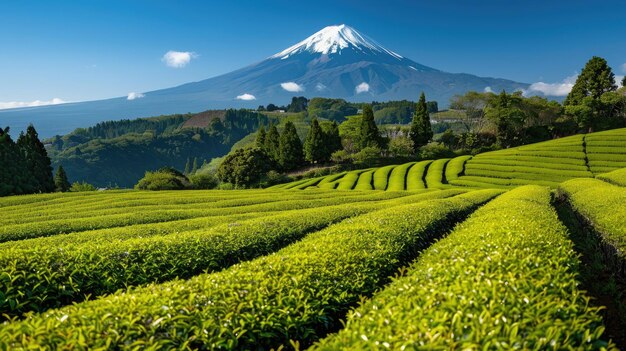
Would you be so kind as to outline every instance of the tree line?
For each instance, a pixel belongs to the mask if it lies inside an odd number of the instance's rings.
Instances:
[[[0,196],[16,195],[38,193],[47,193],[55,191],[68,191],[70,187],[66,173],[60,165],[54,178],[52,174],[52,168],[50,159],[43,144],[40,140],[34,127],[30,124],[25,133],[21,132],[16,142],[13,141],[9,133],[10,127],[0,128],[0,171]]]
[[[296,128],[292,121],[287,121],[281,133],[275,124],[271,123],[267,130],[262,125],[257,132],[254,147],[237,149],[225,157],[217,170],[217,177],[223,182],[245,187],[257,184],[269,175],[296,170],[307,164],[320,164],[333,160],[336,155],[344,150],[338,123],[334,121],[320,121],[314,116],[303,143],[298,135]],[[349,143],[355,143],[355,148],[364,153],[373,153],[375,157],[380,156],[382,150],[387,147],[387,140],[382,135],[375,121],[372,105],[362,104],[362,112],[355,130],[355,134]],[[409,133],[411,152],[418,152],[420,148],[429,143],[433,136],[426,99],[423,92],[415,108]]]

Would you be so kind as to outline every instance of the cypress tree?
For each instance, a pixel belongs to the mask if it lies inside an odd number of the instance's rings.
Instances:
[[[622,87],[626,87],[626,76],[624,76],[621,83],[622,85]]]
[[[66,173],[61,165],[60,164],[55,174],[54,180],[55,186],[57,192],[68,192],[71,186],[68,180]]]
[[[341,142],[341,138],[339,132],[339,128],[337,122],[333,121],[329,128],[325,132],[325,142],[327,150],[328,158],[336,151],[341,150],[343,147]]]
[[[296,129],[295,125],[289,120],[285,125],[282,135],[280,136],[279,151],[279,163],[283,170],[291,170],[301,166],[304,160],[303,146]]]
[[[4,129],[0,128],[0,196],[15,195],[24,193],[24,175],[25,177],[24,163],[17,146],[11,138],[9,134],[9,126]]]
[[[51,162],[48,156],[44,146],[38,138],[38,134],[33,126],[29,125],[25,134],[21,133],[18,139],[17,145],[25,163],[25,169],[30,179],[29,183],[28,192],[51,192],[55,190],[55,186],[52,174]]]
[[[188,156],[185,166],[184,173],[185,175],[189,175],[191,170],[191,161],[189,157]]]
[[[198,162],[197,157],[194,157],[193,165],[192,169],[191,174],[195,174],[198,170]]]
[[[324,160],[325,152],[324,137],[323,132],[318,121],[315,117],[312,121],[311,126],[305,140],[304,147],[304,152],[306,160],[312,163],[318,162]]]
[[[432,139],[433,135],[425,95],[423,91],[417,104],[415,113],[414,113],[409,134],[410,137],[413,142],[416,153],[419,149],[419,148],[427,144]]]
[[[373,111],[370,105],[364,105],[361,123],[359,132],[360,134],[360,148],[371,147],[380,147],[381,143],[379,131],[375,123]]]
[[[264,145],[264,149],[268,156],[275,161],[279,161],[279,152],[280,136],[278,130],[274,124],[270,124],[269,131],[266,136]]]
[[[257,133],[255,142],[255,146],[259,148],[264,149],[265,145],[266,138],[266,134],[265,127],[262,125],[261,125]]]

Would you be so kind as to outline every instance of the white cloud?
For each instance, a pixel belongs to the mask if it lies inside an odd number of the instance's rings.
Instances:
[[[245,94],[239,95],[235,99],[247,101],[256,100],[256,97],[254,95],[247,93],[243,93]]]
[[[130,92],[127,97],[127,100],[132,100],[139,99],[145,97],[145,95],[141,93],[131,92]]]
[[[355,90],[357,94],[363,93],[365,92],[369,92],[370,87],[368,83],[364,82],[356,86]]]
[[[59,98],[53,98],[52,100],[46,101],[37,100],[30,102],[15,102],[17,101],[9,102],[0,102],[0,109],[10,109],[14,108],[33,107],[51,105],[63,104],[69,102],[63,100]]]
[[[493,91],[491,87],[490,86],[486,86],[484,89],[484,92],[489,93],[493,93]]]
[[[320,83],[317,83],[315,89],[318,91],[323,91],[327,89],[327,88],[324,84]]]
[[[626,73],[626,63],[625,63],[624,64],[623,63],[621,67],[622,71],[622,72]]]
[[[624,78],[624,76],[616,75],[615,78],[616,84],[618,87],[618,88],[622,87],[622,81]]]
[[[531,84],[529,88],[523,91],[524,96],[527,96],[541,94],[547,96],[567,96],[572,89],[574,85],[578,75],[574,75],[566,78],[560,83],[552,83],[538,82]]]
[[[191,52],[187,52],[169,51],[163,55],[162,60],[167,66],[175,68],[181,68],[185,66],[190,63],[191,59],[198,57],[197,53]]]
[[[305,90],[303,86],[298,84],[294,82],[283,82],[285,83],[281,83],[281,87],[285,90],[289,92],[301,92]]]

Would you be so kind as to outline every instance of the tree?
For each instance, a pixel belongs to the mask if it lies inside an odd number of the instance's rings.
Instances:
[[[590,132],[599,129],[606,129],[614,126],[615,122],[621,122],[614,117],[620,114],[621,108],[615,108],[621,105],[618,97],[604,96],[607,94],[613,93],[617,88],[614,75],[606,60],[602,58],[593,56],[586,64],[567,97],[564,102],[565,109],[565,113],[577,122],[579,127]]]
[[[291,112],[296,113],[304,111],[308,110],[307,109],[308,104],[308,100],[306,97],[300,96],[302,97],[293,97],[291,102],[288,106],[287,108],[287,112]]]
[[[325,150],[325,158],[330,160],[330,157],[333,153],[342,149],[342,145],[341,138],[339,134],[339,127],[336,121],[334,121],[331,123],[327,122],[323,124],[319,124],[322,128],[324,138]]]
[[[626,87],[626,76],[624,76],[621,83],[622,87]]]
[[[381,140],[379,131],[375,123],[374,116],[372,109],[370,105],[365,105],[363,108],[362,118],[359,131],[360,137],[360,148],[372,147],[379,148],[381,145]]]
[[[23,158],[18,147],[9,135],[9,126],[4,129],[0,128],[0,196],[15,195],[27,193],[27,183],[30,181],[29,176],[26,172]]]
[[[496,98],[490,101],[489,105],[485,110],[485,117],[489,120],[493,122],[496,127],[496,142],[502,147],[506,148],[520,144],[523,141],[522,136],[526,115],[517,105],[520,98],[515,95],[509,95],[503,90]]]
[[[55,187],[57,192],[65,192],[69,191],[71,186],[68,180],[66,173],[61,165],[58,166],[54,179]]]
[[[324,137],[323,132],[318,121],[315,117],[312,121],[309,131],[307,134],[304,144],[304,149],[305,159],[310,162],[313,163],[324,161],[326,155],[324,141]]]
[[[198,170],[198,162],[197,157],[194,157],[193,164],[191,172],[191,174],[195,174]]]
[[[419,148],[427,144],[432,139],[433,135],[425,95],[422,91],[413,117],[409,134],[411,140],[413,141],[414,149],[417,152]]]
[[[257,132],[255,143],[255,146],[263,149],[265,144],[266,136],[265,126],[261,125]]]
[[[48,156],[44,146],[38,138],[38,134],[32,124],[27,127],[26,134],[21,133],[17,141],[17,145],[25,163],[25,170],[28,174],[30,186],[27,192],[53,192],[55,188],[52,172],[51,162]]]
[[[255,185],[259,183],[262,177],[266,175],[268,171],[272,169],[273,162],[269,156],[260,148],[249,148],[245,149],[238,149],[226,156],[218,168],[216,176],[222,181],[233,184],[238,187],[247,187]]]
[[[300,166],[304,161],[303,145],[297,133],[295,125],[289,120],[285,125],[282,135],[280,136],[279,151],[279,164],[283,170],[291,170]]]
[[[191,160],[188,156],[185,166],[185,168],[183,174],[188,175],[190,174],[191,170]]]
[[[601,95],[607,92],[616,90],[615,79],[614,75],[606,60],[600,57],[593,56],[586,64],[581,73],[578,77],[571,91],[568,95],[564,102],[564,106],[573,105],[578,105],[582,104],[585,97],[590,96],[594,99],[599,99]]]
[[[263,149],[270,158],[275,161],[278,161],[279,157],[279,153],[280,135],[275,125],[270,123],[269,131],[266,136],[264,147]]]

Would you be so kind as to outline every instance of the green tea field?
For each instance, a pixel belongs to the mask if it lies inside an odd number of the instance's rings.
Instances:
[[[429,160],[367,170],[361,170],[274,186],[278,189],[305,189],[310,188],[354,190],[411,190],[429,188],[441,189],[452,187],[487,188],[511,188],[521,185],[531,184],[548,186],[554,188],[564,181],[575,178],[592,178],[603,173],[626,167],[626,129],[617,129],[608,131],[567,137],[540,143],[470,156],[461,156],[451,159]]]
[[[0,198],[0,350],[62,349],[79,350],[236,349],[240,350],[491,349],[615,349],[623,344],[626,307],[623,291],[626,259],[626,130],[615,130],[477,155],[361,170],[285,184],[267,190],[115,191],[42,194]]]

